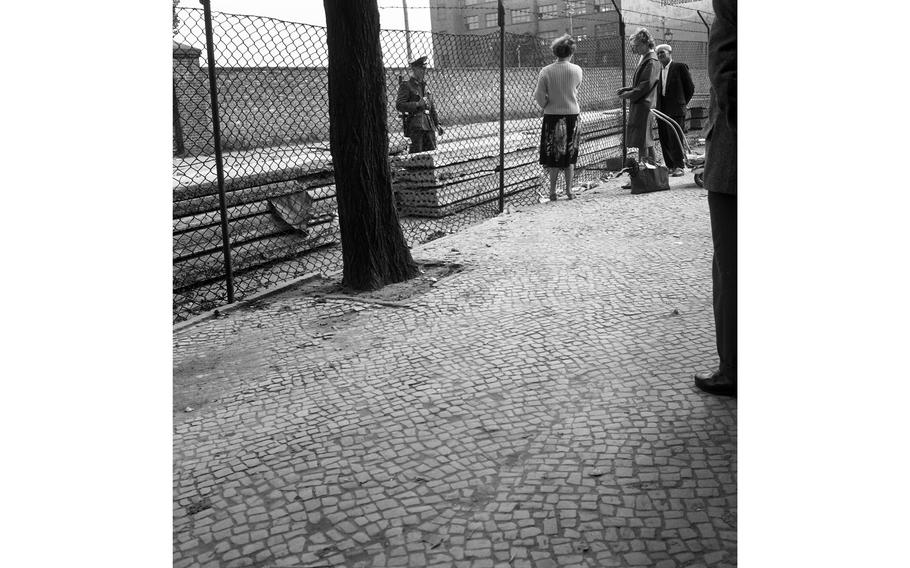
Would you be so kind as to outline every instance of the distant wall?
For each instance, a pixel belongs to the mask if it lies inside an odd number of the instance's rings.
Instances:
[[[217,68],[216,72],[223,148],[228,151],[329,140],[327,76],[325,68]],[[463,124],[499,120],[499,68],[448,68],[428,70],[427,79],[430,89],[435,95],[442,125]],[[188,154],[209,154],[213,152],[210,104],[207,72],[199,67],[199,49],[174,46],[174,80],[178,115],[182,128],[184,145]],[[585,79],[578,94],[583,111],[614,108],[620,104],[614,92],[622,85],[621,70],[614,67],[584,68]],[[505,110],[507,119],[540,115],[533,97],[539,68],[505,68]],[[390,132],[400,132],[401,125],[394,107],[399,78],[408,78],[406,69],[388,68],[386,83]],[[708,93],[705,70],[692,69],[697,93]]]

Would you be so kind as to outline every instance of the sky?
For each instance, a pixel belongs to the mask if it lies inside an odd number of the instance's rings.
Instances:
[[[265,16],[284,20],[321,26],[325,26],[323,0],[211,0],[211,10],[216,11],[237,14]],[[398,30],[405,30],[403,0],[379,0],[381,26],[383,29]],[[408,7],[408,27],[412,30],[430,30],[429,0],[406,0]],[[198,0],[181,0],[179,6],[189,8],[201,8],[202,6]]]
[[[289,30],[301,30],[294,23],[325,27],[325,18],[323,0],[211,0],[212,11],[243,16],[259,16],[292,23],[287,25],[277,21],[253,26],[237,24],[251,20],[240,18],[213,18],[216,65],[222,67],[321,67],[327,65],[327,54],[324,48],[324,40],[311,35],[308,40],[293,40],[289,46],[287,39]],[[382,49],[385,63],[390,66],[406,66],[409,60],[405,34],[390,32],[381,36]],[[180,43],[204,49],[204,27],[199,15],[182,19],[174,39]],[[379,0],[381,29],[386,30],[405,30],[403,0]],[[408,0],[408,30],[424,32],[431,30],[429,0]],[[412,35],[412,40],[425,46],[421,53],[429,56],[432,66],[432,46]],[[181,0],[179,7],[202,9],[199,0]],[[206,65],[203,54],[200,58],[200,65]]]

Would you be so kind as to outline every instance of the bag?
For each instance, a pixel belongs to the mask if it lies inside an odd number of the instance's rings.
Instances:
[[[668,171],[666,167],[659,165],[654,168],[638,168],[634,175],[630,175],[631,189],[631,194],[639,194],[670,189]]]

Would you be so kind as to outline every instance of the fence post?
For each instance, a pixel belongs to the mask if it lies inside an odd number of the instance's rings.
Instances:
[[[404,17],[404,21],[405,33],[407,56],[408,60],[407,63],[409,64],[413,59],[411,42],[409,25],[408,14],[408,8],[406,0],[402,0]]]
[[[186,152],[181,118],[180,113],[179,103],[176,90],[176,81],[175,79],[173,89],[173,120],[174,136],[176,148],[176,152],[178,156],[184,156]]]
[[[697,13],[704,25],[706,29],[706,32],[709,39],[710,37],[710,26],[705,19],[700,10],[696,10]],[[707,51],[706,49],[705,57],[707,60]],[[705,44],[706,46],[707,44],[707,40]],[[707,64],[705,66],[707,69]]]
[[[229,229],[226,205],[226,198],[224,184],[224,174],[222,150],[220,134],[220,125],[213,42],[212,22],[210,0],[199,0],[204,8],[204,13],[209,81],[212,111],[213,130],[217,180],[219,196],[222,235],[227,293],[227,300],[229,304],[234,302],[234,287],[229,236]]]
[[[498,22],[500,37],[500,109],[499,114],[500,118],[499,137],[500,144],[499,161],[499,211],[501,214],[504,210],[504,107],[504,75],[505,25],[504,8],[502,0],[498,0]]]
[[[614,8],[619,18],[620,44],[621,52],[622,82],[622,86],[625,87],[627,79],[626,46],[626,37],[624,20],[621,11],[617,5],[615,0],[612,0]],[[627,156],[626,128],[627,114],[626,99],[622,99],[622,122],[623,126],[622,135],[622,167],[625,167]]]
[[[700,10],[696,10],[696,11],[703,23],[706,28],[708,34],[710,35],[710,27],[709,25],[703,16]]]

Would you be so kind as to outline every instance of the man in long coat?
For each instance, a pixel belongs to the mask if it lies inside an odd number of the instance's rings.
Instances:
[[[436,150],[436,133],[443,136],[444,130],[440,127],[434,99],[426,85],[425,80],[427,56],[423,56],[411,62],[410,66],[412,75],[408,80],[400,83],[396,101],[396,109],[402,113],[404,132],[411,141],[409,153]]]
[[[672,57],[672,46],[665,44],[661,44],[656,47],[656,55],[662,66],[660,74],[661,80],[658,88],[657,109],[667,115],[681,126],[684,134],[687,130],[685,119],[687,106],[694,93],[694,85],[689,68],[685,63],[674,61]],[[685,159],[683,146],[676,136],[682,136],[671,126],[662,121],[658,121],[658,133],[665,164],[670,171],[669,175],[675,177],[682,176],[685,163]]]
[[[708,52],[708,72],[712,90],[710,121],[707,139],[704,185],[707,190],[714,250],[712,278],[716,337],[719,366],[715,372],[695,374],[695,386],[708,393],[726,396],[736,396],[737,390],[737,103],[737,11],[736,0],[712,0],[716,18],[710,30]]]

